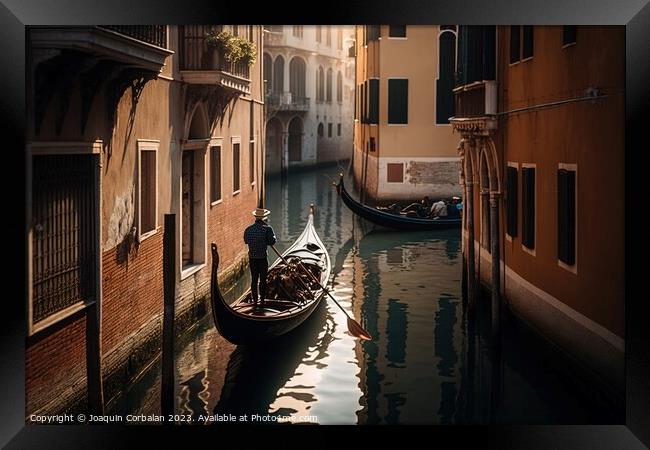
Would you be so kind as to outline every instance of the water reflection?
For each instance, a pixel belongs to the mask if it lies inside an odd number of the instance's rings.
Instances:
[[[345,314],[325,299],[309,320],[290,334],[263,347],[234,347],[217,334],[209,314],[176,344],[175,366],[177,409],[178,414],[242,414],[315,416],[320,424],[366,424],[509,423],[588,423],[594,419],[588,403],[568,388],[529,350],[536,347],[519,331],[506,331],[502,353],[496,356],[489,353],[489,301],[478,308],[478,322],[467,323],[461,299],[461,276],[462,264],[459,229],[430,232],[383,232],[357,218],[340,202],[331,184],[339,169],[333,168],[293,175],[287,180],[271,179],[267,184],[267,207],[273,212],[269,220],[276,232],[279,250],[286,249],[305,228],[309,203],[315,203],[315,226],[329,252],[333,266],[329,289],[342,306],[373,336],[373,340],[360,342],[347,333]],[[135,386],[128,389],[119,404],[120,411],[151,411],[159,400],[159,363]],[[226,296],[235,299],[248,285],[246,277]]]

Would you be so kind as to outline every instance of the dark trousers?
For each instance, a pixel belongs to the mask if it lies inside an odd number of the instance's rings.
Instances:
[[[259,280],[259,292],[261,301],[264,301],[267,289],[267,282],[266,282],[268,270],[268,262],[266,258],[250,258],[249,262],[252,280],[251,281],[252,300],[257,303],[258,293],[258,278]]]

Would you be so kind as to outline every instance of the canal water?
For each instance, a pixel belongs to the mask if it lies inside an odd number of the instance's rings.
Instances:
[[[323,301],[307,322],[293,332],[262,348],[235,347],[219,336],[208,314],[175,344],[176,413],[182,421],[191,416],[193,424],[236,418],[249,423],[314,422],[321,424],[463,424],[510,423],[560,424],[605,423],[610,420],[566,374],[553,360],[553,354],[534,333],[521,326],[505,326],[501,353],[495,356],[487,344],[489,332],[489,303],[482,300],[476,324],[468,328],[461,292],[462,264],[460,230],[417,232],[380,231],[352,214],[340,201],[332,184],[341,168],[332,167],[292,174],[287,180],[267,179],[266,205],[272,212],[269,222],[278,237],[277,249],[286,249],[302,231],[306,223],[309,203],[315,204],[315,226],[330,254],[333,267],[329,288],[336,299],[374,338],[370,341],[357,341],[348,334],[345,315],[330,301]],[[111,412],[127,414],[160,414],[160,360],[156,361],[110,408]],[[228,296],[233,300],[249,283],[246,276]]]

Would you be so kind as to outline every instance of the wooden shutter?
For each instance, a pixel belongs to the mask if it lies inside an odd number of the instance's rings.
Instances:
[[[379,124],[379,79],[369,79],[369,85],[370,90],[369,93],[369,123],[374,124]]]
[[[520,60],[520,26],[510,26],[510,64],[514,63]]]
[[[388,96],[388,123],[393,124],[408,124],[408,80],[404,79],[388,79],[388,85],[389,89]]]
[[[518,169],[515,167],[507,167],[507,201],[506,205],[507,209],[507,233],[512,237],[517,237],[517,203],[518,181]]]
[[[522,186],[523,196],[522,202],[523,210],[523,218],[522,241],[523,245],[530,249],[534,249],[535,243],[535,168],[522,168],[522,174],[523,188]]]
[[[575,264],[575,172],[562,169],[558,170],[558,259],[569,265]]]
[[[528,58],[533,56],[534,50],[534,37],[533,26],[523,26],[523,59]]]

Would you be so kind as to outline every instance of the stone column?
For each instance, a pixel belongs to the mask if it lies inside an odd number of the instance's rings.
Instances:
[[[474,313],[476,302],[476,284],[475,261],[475,248],[474,243],[475,239],[474,235],[473,190],[474,183],[473,176],[473,165],[475,159],[473,153],[475,143],[474,140],[469,140],[469,147],[466,151],[465,158],[469,157],[468,169],[465,174],[465,182],[467,194],[463,211],[466,216],[467,232],[468,236],[467,249],[467,275],[468,307],[470,314]]]
[[[492,191],[490,194],[490,227],[491,259],[492,263],[491,272],[491,289],[492,339],[493,345],[498,346],[500,333],[500,257],[499,252],[500,248],[499,215],[499,208],[500,192]]]

